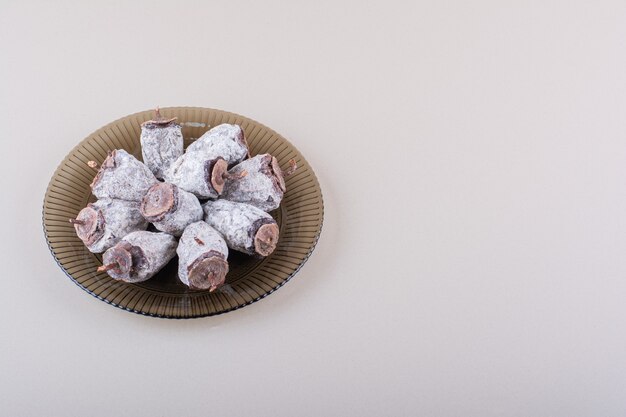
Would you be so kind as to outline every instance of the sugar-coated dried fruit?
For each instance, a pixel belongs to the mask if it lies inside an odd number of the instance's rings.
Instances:
[[[157,183],[148,190],[141,203],[140,210],[145,219],[152,223],[156,229],[179,237],[183,232],[186,226],[202,219],[203,215],[203,211],[199,201],[194,195],[170,183]]]
[[[224,123],[214,127],[208,131],[187,147],[187,152],[200,152],[210,156],[218,156],[225,160],[230,168],[249,157],[249,150],[243,129],[238,125]]]
[[[114,279],[131,283],[144,281],[156,275],[174,256],[178,255],[178,278],[191,289],[214,291],[224,284],[229,268],[229,249],[259,257],[267,257],[275,251],[279,240],[279,226],[268,212],[278,208],[286,191],[285,178],[294,173],[298,167],[293,159],[282,169],[272,154],[262,154],[251,158],[243,129],[238,125],[226,123],[213,127],[184,150],[182,128],[175,118],[164,118],[157,107],[153,120],[142,123],[140,139],[144,163],[122,149],[110,151],[101,165],[92,160],[87,164],[98,171],[91,185],[92,192],[99,200],[80,211],[76,219],[70,219],[79,237],[91,252],[102,253],[103,264],[97,271],[105,271]],[[202,206],[199,199],[209,199]],[[150,223],[155,226],[146,231]]]
[[[273,252],[277,244],[279,236],[279,229],[275,220],[268,214],[262,210],[249,204],[241,203],[221,199],[214,201],[209,201],[204,204],[205,221],[222,234],[229,248],[251,255],[268,256]]]
[[[283,171],[279,166],[276,158],[269,154],[261,154],[242,162],[229,170],[230,177],[237,178],[244,172],[248,174],[235,181],[228,180],[225,185],[221,197],[227,200],[245,203],[252,205],[266,212],[278,208],[282,200],[286,188],[284,178],[292,174],[297,168],[294,160],[290,160],[290,167]]]
[[[98,198],[112,198],[140,202],[148,189],[158,181],[149,169],[142,163],[123,149],[118,149],[110,152],[100,167],[91,185],[92,193]],[[97,164],[91,160],[88,165],[94,168],[98,168]]]
[[[232,175],[228,173],[228,163],[220,156],[216,154],[210,155],[205,152],[187,152],[179,158],[178,158],[166,173],[165,177],[166,181],[176,185],[182,189],[192,193],[199,198],[206,199],[217,199],[222,192],[227,179],[231,179],[235,181],[241,176],[246,174],[245,172]]]
[[[68,220],[73,224],[78,236],[92,253],[101,253],[113,246],[129,233],[136,231],[145,230],[148,226],[148,222],[141,216],[139,203],[133,201],[129,201],[113,199],[102,199],[89,204],[79,212],[76,219]]]
[[[161,115],[159,108],[156,108],[154,119],[144,122],[141,126],[141,132],[140,139],[142,151],[143,161],[157,179],[164,179],[164,174],[171,164],[183,154],[183,138],[181,125],[176,122],[177,118],[166,118]]]
[[[98,271],[105,271],[114,279],[132,283],[148,280],[164,267],[176,254],[177,241],[172,235],[164,233],[157,233],[146,231],[139,231],[128,234],[114,246],[106,251],[103,256],[103,266],[99,267]]]
[[[227,260],[228,254],[228,248],[225,241],[218,231],[202,220],[187,226],[180,239],[177,253],[179,257],[178,276],[183,283],[193,289],[213,291],[223,284],[229,268]]]

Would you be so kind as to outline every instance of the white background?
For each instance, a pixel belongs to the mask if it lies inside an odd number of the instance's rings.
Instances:
[[[0,415],[7,416],[384,416],[625,416],[626,404],[626,3],[578,1],[242,2],[238,1],[30,2],[0,0],[0,173],[2,238],[0,244]],[[146,318],[111,307],[82,292],[59,269],[48,252],[40,223],[44,191],[56,166],[77,142],[113,119],[156,106],[211,106],[249,116],[280,132],[302,151],[317,173],[324,193],[326,211],[324,231],[312,258],[289,284],[258,304],[218,317],[179,322]]]

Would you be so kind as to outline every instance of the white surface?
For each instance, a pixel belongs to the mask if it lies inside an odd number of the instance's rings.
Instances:
[[[0,415],[13,416],[247,416],[624,416],[626,412],[626,52],[626,2],[349,2],[148,2],[69,3],[1,2],[0,7],[0,73],[2,222],[0,302]],[[40,222],[43,193],[56,166],[76,143],[106,122],[157,105],[202,105],[229,110],[257,119],[286,136],[303,152],[318,174],[324,192],[326,212],[324,231],[314,255],[293,281],[272,296],[245,309],[214,318],[171,322],[133,315],[100,302],[80,290],[57,268],[45,245]]]

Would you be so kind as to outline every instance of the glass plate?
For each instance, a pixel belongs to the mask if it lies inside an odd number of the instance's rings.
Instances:
[[[95,201],[89,186],[94,176],[94,171],[86,165],[87,161],[94,160],[100,163],[106,158],[108,151],[122,148],[141,160],[140,135],[140,124],[153,116],[153,111],[148,110],[125,117],[106,125],[83,140],[69,153],[56,170],[46,191],[43,208],[43,224],[45,236],[51,252],[58,264],[77,285],[98,299],[125,310],[145,315],[164,318],[196,318],[228,312],[248,305],[272,293],[294,276],[310,256],[320,235],[323,219],[323,204],[321,190],[313,170],[297,149],[283,137],[260,123],[236,114],[207,108],[175,107],[161,109],[161,114],[167,117],[177,117],[182,126],[186,146],[212,127],[222,123],[238,124],[244,129],[252,156],[268,152],[278,159],[280,166],[285,167],[290,159],[295,159],[298,165],[296,173],[286,179],[287,189],[280,208],[271,213],[280,227],[280,236],[276,250],[267,258],[259,259],[232,251],[229,257],[230,270],[224,286],[214,292],[190,290],[177,279],[177,258],[173,260],[153,278],[142,283],[130,284],[114,280],[105,273],[96,273],[96,268],[102,264],[100,255],[90,253],[76,235],[73,227],[67,220],[77,216],[78,212],[90,202]]]

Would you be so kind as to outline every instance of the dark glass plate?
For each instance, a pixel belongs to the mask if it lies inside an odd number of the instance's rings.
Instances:
[[[279,243],[273,254],[266,258],[255,258],[232,251],[229,257],[230,270],[224,286],[214,292],[190,290],[177,279],[176,258],[156,276],[142,283],[130,284],[114,280],[105,273],[96,273],[96,268],[101,265],[101,256],[90,253],[78,238],[68,219],[73,218],[89,202],[95,200],[89,187],[95,172],[85,164],[88,160],[103,161],[110,150],[122,148],[141,159],[140,136],[140,124],[152,117],[153,111],[140,112],[115,121],[96,131],[77,145],[60,164],[50,182],[44,198],[43,215],[43,227],[50,251],[61,268],[78,286],[94,296],[110,304],[135,313],[164,318],[191,318],[215,315],[246,306],[272,293],[294,276],[310,256],[320,235],[323,219],[323,204],[320,186],[312,169],[298,150],[283,137],[260,123],[239,115],[223,111],[204,108],[177,107],[160,109],[165,117],[177,117],[182,126],[186,146],[210,128],[221,123],[239,124],[244,130],[252,155],[267,153],[274,155],[282,166],[287,166],[290,159],[295,159],[298,165],[296,173],[286,179],[287,190],[280,208],[271,213],[280,227]]]

